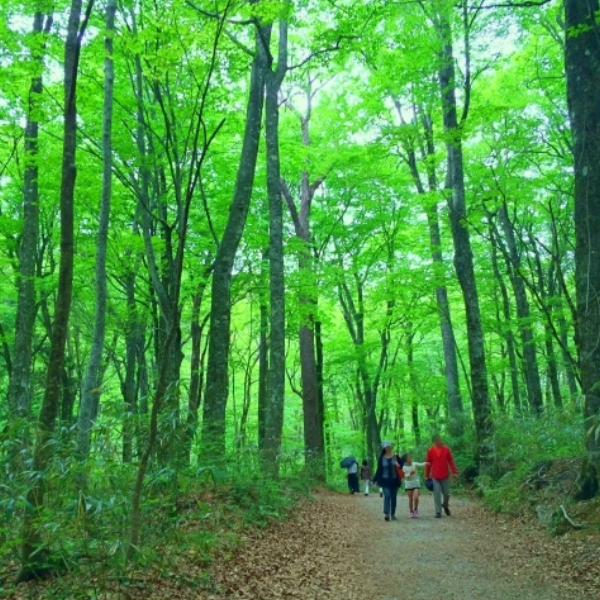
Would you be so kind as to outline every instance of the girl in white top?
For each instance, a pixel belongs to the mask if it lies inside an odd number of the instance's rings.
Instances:
[[[410,454],[405,454],[403,458],[404,462],[403,466],[405,490],[407,494],[409,502],[409,506],[410,518],[418,518],[418,513],[420,481],[417,471],[417,467],[423,467],[429,464],[425,462],[421,463],[417,462],[413,462]]]

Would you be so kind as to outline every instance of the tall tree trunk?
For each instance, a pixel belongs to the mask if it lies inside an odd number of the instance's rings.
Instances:
[[[316,351],[314,320],[317,302],[316,292],[312,291],[314,283],[312,240],[310,225],[310,218],[313,198],[324,178],[320,177],[311,183],[309,169],[310,165],[307,158],[307,163],[301,175],[301,194],[299,211],[287,184],[282,180],[281,188],[293,221],[296,236],[302,245],[299,255],[299,268],[301,280],[309,282],[301,286],[298,297],[301,322],[299,333],[299,345],[302,388],[305,463],[312,477],[324,481],[326,477],[324,454],[324,434]],[[312,94],[310,77],[308,84],[306,113],[300,117],[303,146],[308,149],[311,144],[309,127],[312,109]]]
[[[105,52],[104,69],[104,98],[102,136],[102,152],[103,162],[102,185],[96,249],[95,280],[95,312],[93,336],[82,393],[78,422],[77,450],[82,458],[88,458],[90,447],[90,438],[94,405],[99,405],[102,383],[100,376],[106,329],[107,294],[106,263],[112,187],[112,133],[114,82],[113,51],[113,35],[115,27],[116,0],[108,0],[106,6],[106,33],[104,47]],[[83,479],[79,483],[85,487],[86,483]]]
[[[201,174],[202,165],[211,143],[222,125],[223,121],[218,125],[210,136],[206,135],[204,115],[205,105],[203,101],[197,109],[193,129],[194,142],[192,146],[193,159],[190,165],[185,191],[179,199],[177,225],[178,240],[174,254],[167,254],[174,257],[170,267],[173,272],[168,275],[171,286],[168,294],[164,287],[157,285],[156,278],[158,274],[156,268],[151,268],[151,277],[153,281],[153,289],[162,296],[167,295],[168,304],[161,306],[163,314],[169,314],[167,334],[160,354],[161,358],[159,376],[152,404],[148,439],[139,460],[132,498],[130,538],[127,554],[130,559],[136,553],[141,533],[142,514],[141,509],[142,493],[145,476],[158,436],[158,417],[165,403],[169,402],[169,388],[175,383],[173,366],[181,363],[181,316],[180,295],[190,211],[195,189]],[[227,9],[221,17],[215,32],[210,63],[202,92],[204,99],[210,87],[212,74],[215,68],[218,46],[227,14]],[[183,444],[176,445],[172,436],[168,441],[166,456],[178,466],[183,458]],[[202,146],[199,142],[200,131],[204,131]],[[146,251],[151,250],[149,243],[145,240]],[[145,237],[149,234],[147,228],[143,227]]]
[[[501,325],[502,327],[502,335],[505,341],[509,362],[509,366],[512,394],[515,413],[518,417],[522,415],[521,394],[519,382],[519,372],[515,347],[514,334],[512,330],[512,322],[509,295],[498,265],[497,248],[497,242],[495,241],[497,233],[494,227],[490,215],[488,217],[490,236],[492,241],[491,248],[491,256],[492,268],[500,293],[502,301],[502,313],[504,321]]]
[[[47,35],[52,25],[53,19],[51,14],[45,14],[40,8],[34,15],[32,31],[35,40],[31,50],[31,64],[32,74],[28,96],[28,109],[24,137],[25,164],[24,169],[23,208],[23,228],[19,253],[19,265],[18,294],[14,349],[12,358],[9,388],[9,408],[11,417],[26,417],[30,412],[31,401],[30,382],[33,335],[35,326],[36,302],[35,294],[36,252],[39,234],[39,186],[38,182],[39,140],[39,120],[40,101],[43,90],[43,59],[46,43],[38,44],[38,37]]]
[[[67,340],[64,364],[61,376],[61,389],[60,410],[59,410],[61,425],[69,429],[75,423],[74,414],[75,405],[77,398],[79,376],[78,376],[72,351],[69,347],[69,343]]]
[[[270,64],[266,65],[265,81],[266,85],[265,126],[267,169],[267,193],[269,201],[269,239],[270,311],[270,346],[268,403],[265,424],[265,441],[264,445],[265,457],[272,473],[277,476],[279,469],[284,411],[285,383],[285,295],[283,233],[283,202],[280,181],[279,122],[279,91],[287,70],[287,16],[281,16],[279,23],[278,58],[274,71]],[[265,52],[269,55],[270,32],[262,37],[265,46]]]
[[[188,410],[187,425],[184,440],[184,454],[187,458],[188,464],[191,460],[191,449],[194,436],[195,436],[198,424],[198,416],[202,393],[202,387],[204,371],[204,353],[202,348],[202,344],[204,329],[209,318],[208,314],[200,323],[200,312],[204,295],[206,284],[202,283],[198,287],[194,295],[193,302],[191,324],[191,349],[190,372],[190,383],[188,397]]]
[[[506,203],[500,207],[498,215],[506,243],[505,255],[507,259],[507,265],[516,303],[518,326],[521,340],[523,359],[523,367],[526,385],[528,402],[532,413],[538,416],[543,412],[543,402],[539,371],[537,360],[537,351],[530,320],[530,310],[523,277],[521,271],[521,261],[517,246],[513,225],[509,220]]]
[[[228,370],[230,347],[231,298],[230,291],[234,261],[247,218],[253,186],[259,144],[264,94],[264,78],[266,58],[261,39],[264,29],[258,27],[255,33],[255,56],[252,64],[249,96],[246,113],[246,122],[242,149],[233,198],[224,232],[216,254],[211,289],[211,299],[207,377],[203,411],[202,436],[202,444],[205,451],[215,457],[221,456],[225,443],[225,419],[228,394]]]
[[[158,436],[158,426],[159,416],[163,401],[168,391],[169,379],[169,362],[167,356],[163,356],[155,392],[153,397],[148,436],[139,460],[133,492],[130,525],[130,537],[127,555],[130,559],[137,551],[141,532],[141,505],[144,480],[152,453]],[[175,329],[173,325],[165,341],[165,353],[167,353],[176,335]]]
[[[555,275],[556,265],[556,259],[554,256],[549,267],[547,281],[545,276],[541,258],[535,241],[532,245],[534,254],[534,260],[535,270],[537,277],[537,285],[539,300],[544,307],[544,312],[546,316],[544,323],[546,358],[546,370],[549,387],[552,395],[551,402],[546,402],[553,405],[560,410],[563,404],[558,375],[558,366],[553,341],[556,329],[552,325],[554,309],[554,297],[556,293],[556,279]],[[529,239],[533,242],[533,235],[529,231]]]
[[[269,334],[269,314],[267,300],[266,291],[261,291],[259,300],[260,322],[259,363],[258,407],[258,447],[260,451],[264,450],[265,436],[265,427],[268,397],[269,349],[268,332]],[[261,281],[266,281],[265,265],[268,252],[264,251],[263,256],[261,275]]]
[[[346,282],[338,284],[338,296],[346,324],[353,343],[356,358],[359,387],[362,391],[359,395],[363,402],[363,408],[366,414],[364,428],[367,434],[367,439],[370,446],[369,451],[378,456],[381,437],[380,425],[377,420],[377,391],[367,365],[367,358],[365,346],[364,323],[364,311],[363,282],[355,272],[354,277],[357,294],[357,300],[355,304]]]
[[[452,436],[459,437],[464,433],[464,408],[460,388],[458,362],[456,352],[456,342],[452,322],[447,287],[443,285],[436,285],[436,301],[439,317],[444,358],[444,367],[448,405],[449,432]],[[437,206],[433,206],[427,213],[431,249],[434,267],[438,272],[445,266],[441,249],[441,239]]]
[[[419,446],[421,442],[421,431],[419,417],[419,405],[418,401],[419,393],[415,374],[414,359],[414,333],[411,321],[405,324],[405,333],[407,364],[409,375],[411,398],[411,419],[415,445]]]
[[[462,125],[467,115],[470,82],[467,81],[466,97],[462,120],[459,124],[457,112],[455,63],[453,52],[452,32],[447,11],[452,6],[447,4],[438,14],[438,32],[441,44],[440,65],[438,76],[442,102],[443,118],[446,139],[449,183],[452,191],[452,197],[449,202],[449,215],[454,247],[454,263],[457,276],[462,291],[465,309],[473,409],[477,442],[477,460],[482,474],[491,469],[493,458],[491,409],[488,388],[486,360],[478,294],[467,217],[462,145]]]
[[[248,419],[252,402],[253,371],[258,359],[258,355],[252,351],[252,337],[249,341],[247,349],[247,358],[244,367],[243,396],[242,409],[242,413],[240,417],[239,430],[239,434],[236,440],[236,450],[243,450],[247,444],[248,435],[247,433]]]
[[[314,325],[315,351],[316,355],[317,389],[318,396],[319,410],[321,421],[321,430],[323,433],[323,447],[324,455],[326,455],[326,448],[330,445],[329,441],[327,425],[327,420],[324,397],[324,353],[322,331],[322,324],[320,320],[315,320]]]
[[[62,163],[60,197],[60,219],[61,223],[59,277],[50,344],[50,353],[46,379],[45,391],[39,417],[37,438],[34,449],[32,469],[39,474],[27,495],[30,510],[26,511],[23,521],[22,552],[22,565],[17,577],[18,582],[39,575],[45,568],[49,559],[48,550],[43,547],[39,521],[44,503],[44,483],[43,474],[48,467],[51,459],[51,449],[50,438],[53,432],[59,407],[61,388],[61,382],[72,295],[74,246],[74,193],[76,176],[77,122],[76,96],[77,78],[82,39],[95,0],[89,0],[84,20],[81,26],[82,0],[72,0],[70,8],[65,46],[64,71],[64,110]]]
[[[445,265],[442,251],[438,209],[438,202],[430,202],[425,207],[428,223],[430,248],[436,285],[436,302],[438,311],[442,341],[448,410],[449,432],[455,437],[461,436],[464,430],[464,410],[460,387],[456,342],[452,325],[450,305],[446,286],[438,283],[444,279]],[[414,105],[415,121],[420,111],[425,143],[421,145],[421,155],[426,167],[429,193],[435,197],[439,193],[437,176],[435,169],[435,149],[432,120],[422,107],[418,109]],[[405,146],[407,162],[418,193],[425,198],[427,193],[420,174],[415,150],[413,142],[407,142]],[[396,110],[401,121],[404,124],[401,102],[395,99]]]
[[[600,6],[597,0],[565,0],[566,28],[565,56],[568,106],[573,137],[575,217],[576,244],[575,249],[576,311],[576,338],[578,350],[582,393],[584,397],[584,432],[588,461],[592,471],[587,479],[598,489],[598,477],[600,473],[600,437],[590,430],[592,425],[599,426],[600,404],[600,346],[598,339],[600,328],[600,168],[600,103],[597,98],[600,87],[600,47],[597,17]]]
[[[558,322],[562,364],[566,379],[572,404],[574,402],[578,393],[577,379],[575,374],[573,357],[569,351],[569,329],[561,307],[557,320]]]
[[[446,388],[448,403],[449,431],[451,435],[458,437],[464,433],[464,410],[460,387],[458,363],[456,349],[456,342],[452,322],[450,305],[446,286],[436,283],[436,302],[439,314],[445,372]],[[444,279],[442,274],[445,270],[445,264],[442,251],[442,246],[437,201],[426,208],[431,252],[434,271],[436,275],[436,282]],[[422,119],[426,143],[426,153],[425,158],[427,167],[428,187],[430,192],[438,193],[438,181],[435,170],[434,163],[435,149],[433,131],[433,123],[431,117],[422,110],[423,114]],[[413,157],[417,176],[416,162]]]
[[[126,275],[125,281],[127,304],[127,318],[125,326],[125,374],[122,386],[122,392],[124,404],[123,426],[122,435],[123,439],[122,454],[123,463],[131,462],[133,458],[133,442],[135,434],[135,424],[137,419],[138,405],[137,401],[139,388],[137,369],[138,348],[142,337],[141,326],[139,322],[140,317],[136,308],[135,284],[136,274],[134,270]]]

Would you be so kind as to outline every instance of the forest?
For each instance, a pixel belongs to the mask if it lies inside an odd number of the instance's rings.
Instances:
[[[464,477],[491,487],[520,461],[562,456],[579,458],[578,495],[585,499],[598,494],[600,471],[600,34],[598,0],[4,0],[0,5],[0,456],[0,564],[17,565],[16,581],[33,579],[80,555],[107,554],[127,562],[143,556],[157,533],[152,515],[168,505],[173,513],[189,491],[209,484],[247,492],[258,481],[275,495],[300,482],[329,483],[343,478],[338,461],[349,453],[373,460],[385,438],[406,450],[422,452],[436,432],[451,444]]]

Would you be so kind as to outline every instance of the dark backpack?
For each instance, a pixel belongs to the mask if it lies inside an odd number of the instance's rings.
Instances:
[[[345,468],[350,468],[353,464],[357,462],[354,456],[349,456],[345,458],[340,462],[340,467],[344,469]]]

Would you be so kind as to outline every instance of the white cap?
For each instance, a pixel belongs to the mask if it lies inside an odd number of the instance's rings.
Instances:
[[[391,442],[387,441],[383,441],[381,444],[382,449],[385,449],[386,447],[390,447],[392,446]]]

